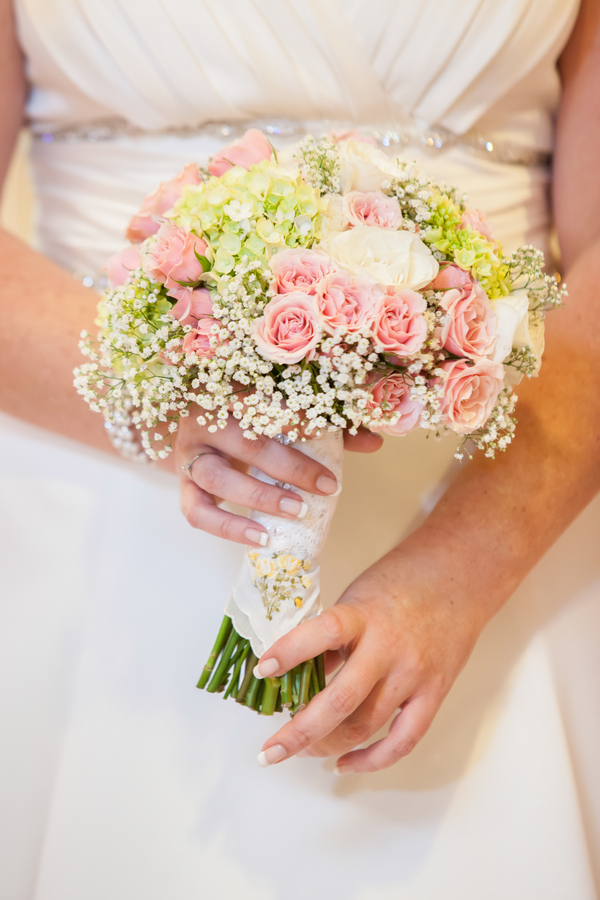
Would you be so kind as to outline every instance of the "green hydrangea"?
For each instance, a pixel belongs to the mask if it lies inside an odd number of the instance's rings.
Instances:
[[[491,299],[496,299],[510,293],[509,268],[503,256],[502,249],[498,242],[490,242],[481,234],[470,227],[462,228],[462,212],[460,207],[449,195],[438,194],[433,197],[431,216],[428,223],[429,227],[422,236],[424,241],[430,245],[435,255],[448,261],[455,263],[472,274],[478,281]]]
[[[214,271],[219,275],[230,274],[238,262],[245,258],[266,260],[279,249],[310,246],[318,239],[320,232],[322,200],[317,189],[303,182],[300,177],[271,161],[263,161],[246,169],[235,166],[219,177],[212,177],[199,185],[188,185],[175,206],[171,217],[175,225],[194,231],[208,241],[214,253]]]

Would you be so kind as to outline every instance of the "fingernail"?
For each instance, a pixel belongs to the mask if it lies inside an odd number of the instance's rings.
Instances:
[[[330,476],[322,475],[318,477],[316,484],[317,488],[324,493],[330,495],[337,495],[341,489],[341,488],[336,479]]]
[[[265,678],[274,675],[280,668],[278,661],[272,658],[258,664],[254,668],[253,673],[256,678]]]
[[[244,533],[247,540],[253,544],[257,544],[264,547],[268,545],[269,541],[269,537],[267,533],[258,530],[253,528],[248,528]]]
[[[353,771],[350,767],[344,766],[336,766],[333,771],[333,773],[337,776],[341,776],[341,775],[350,773]]]
[[[267,767],[282,760],[286,757],[287,753],[282,745],[275,745],[259,753],[257,758],[258,764],[262,767]]]
[[[300,519],[305,517],[308,510],[308,505],[303,501],[290,498],[282,498],[279,503],[279,507],[281,511],[294,516]]]

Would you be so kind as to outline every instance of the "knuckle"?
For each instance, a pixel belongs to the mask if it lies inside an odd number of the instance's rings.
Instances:
[[[298,746],[305,747],[311,744],[313,740],[313,734],[308,726],[298,721],[294,722],[294,739]]]
[[[427,669],[427,661],[424,655],[415,649],[411,650],[413,651],[407,653],[402,661],[402,667],[407,675],[413,680],[419,680],[423,674]]]
[[[198,481],[206,491],[212,494],[218,493],[223,484],[223,473],[220,467],[214,463],[203,467],[203,471],[196,475]]]
[[[253,440],[244,442],[245,457],[251,462],[253,462],[259,458],[263,453],[267,445],[268,438],[263,435],[259,435]]]
[[[321,614],[321,625],[327,635],[333,638],[340,638],[343,632],[343,625],[342,616],[339,610],[334,608],[326,610]]]
[[[259,483],[259,485],[255,488],[253,490],[249,499],[249,506],[254,509],[263,509],[269,505],[271,498],[271,493],[269,488]]]
[[[356,707],[356,692],[350,688],[340,687],[332,689],[329,699],[330,706],[337,715],[345,716],[352,712]]]
[[[404,737],[396,739],[392,741],[391,750],[394,758],[399,759],[409,755],[415,748],[418,742],[418,738],[415,736],[404,736]]]
[[[292,465],[290,472],[290,479],[291,483],[297,486],[303,486],[306,477],[308,465],[304,460],[296,460]]]
[[[354,746],[365,742],[371,735],[371,729],[367,724],[355,722],[347,724],[343,729],[343,737]]]
[[[234,521],[227,516],[222,519],[219,524],[218,531],[219,536],[227,540],[230,540],[234,538]]]

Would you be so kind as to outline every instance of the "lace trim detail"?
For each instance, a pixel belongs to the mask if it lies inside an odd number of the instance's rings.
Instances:
[[[476,130],[472,130],[463,135],[456,135],[444,128],[421,129],[414,123],[400,124],[388,123],[359,126],[347,121],[325,120],[262,119],[226,123],[216,122],[170,128],[158,131],[146,131],[122,119],[109,119],[46,130],[36,124],[31,127],[33,138],[44,143],[85,141],[93,143],[117,139],[122,137],[139,138],[154,136],[192,137],[198,135],[218,138],[230,142],[239,138],[250,128],[257,128],[276,138],[298,139],[309,133],[320,135],[332,131],[342,132],[356,130],[375,139],[380,147],[389,148],[420,147],[434,155],[454,147],[465,148],[479,155],[500,163],[530,167],[547,166],[551,161],[551,153],[526,148],[507,142],[498,142],[490,135],[485,135]]]

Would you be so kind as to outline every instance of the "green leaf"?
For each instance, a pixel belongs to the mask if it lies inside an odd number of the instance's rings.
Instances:
[[[201,266],[204,273],[210,271],[212,267],[208,259],[204,256],[198,253],[194,247],[194,252],[197,259]]]

